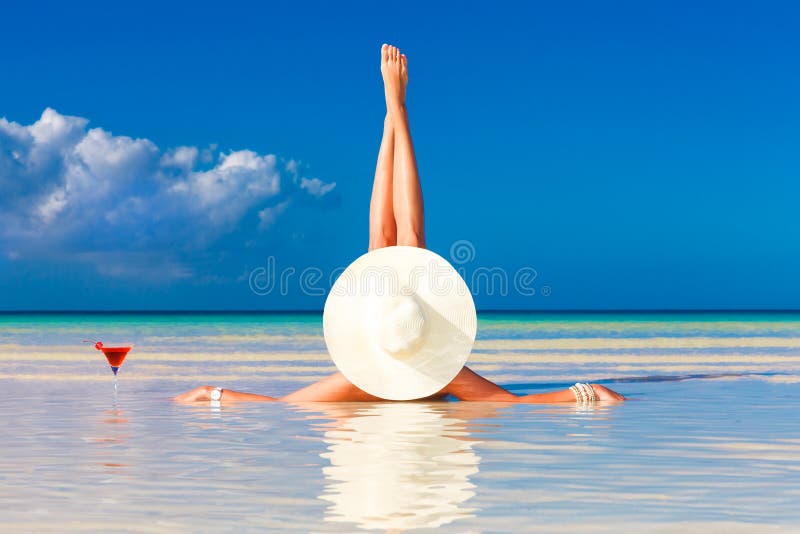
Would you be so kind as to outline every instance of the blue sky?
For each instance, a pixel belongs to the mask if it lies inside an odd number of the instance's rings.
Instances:
[[[455,262],[472,284],[476,270],[496,268],[510,283],[505,295],[499,284],[475,288],[479,308],[582,309],[800,308],[800,223],[796,206],[800,193],[800,38],[796,32],[800,11],[792,2],[680,2],[306,3],[140,3],[33,3],[4,7],[0,49],[0,229],[0,309],[320,309],[325,297],[304,294],[297,277],[306,268],[318,269],[325,278],[366,251],[369,195],[384,113],[377,52],[382,41],[400,45],[410,59],[409,112],[425,194],[428,247],[451,260],[454,246],[467,255]],[[252,292],[251,273],[272,264],[288,278],[285,291]],[[536,271],[532,295],[512,287],[515,273]]]

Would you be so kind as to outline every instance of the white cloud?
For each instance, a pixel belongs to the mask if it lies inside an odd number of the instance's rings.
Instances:
[[[45,200],[36,207],[36,212],[40,217],[43,222],[48,223],[52,222],[59,213],[63,210],[67,203],[64,191],[58,190],[47,196]]]
[[[80,117],[66,116],[60,114],[52,108],[46,108],[37,122],[26,129],[31,134],[38,144],[59,143],[63,143],[67,142],[71,139],[75,140],[82,137],[84,128],[88,124],[88,120]]]
[[[217,227],[228,227],[237,223],[248,210],[268,199],[275,197],[280,191],[280,175],[275,168],[275,155],[260,156],[250,150],[242,150],[220,155],[217,165],[206,171],[197,171],[189,172],[171,184],[168,191],[172,197],[172,201],[185,203],[187,210],[205,218]]]
[[[200,155],[200,161],[207,164],[212,162],[214,158],[214,154],[218,147],[217,143],[212,143],[206,149],[201,150]]]
[[[289,207],[289,199],[274,206],[265,208],[258,212],[259,221],[259,231],[264,231],[274,224],[279,215],[280,215]]]
[[[331,191],[335,188],[336,184],[335,182],[330,183],[326,183],[317,178],[313,178],[309,179],[305,177],[301,179],[300,187],[305,190],[310,194],[317,197],[323,196]]]
[[[194,168],[198,158],[199,151],[196,147],[182,146],[167,151],[161,158],[160,164],[166,168],[173,168],[187,172]],[[209,156],[208,162],[211,161]]]
[[[87,129],[88,119],[63,115],[48,107],[36,122],[26,126],[0,117],[0,250],[10,258],[59,255],[88,260],[104,253],[103,272],[113,276],[127,276],[145,264],[145,260],[132,261],[132,255],[153,262],[159,251],[169,250],[164,276],[185,277],[191,272],[178,261],[181,251],[205,249],[221,236],[237,231],[253,233],[271,228],[288,207],[293,194],[308,194],[318,198],[331,190],[336,184],[327,184],[316,178],[302,180],[299,188],[289,178],[288,188],[283,186],[274,155],[242,150],[218,154],[216,143],[202,149],[188,145],[161,151],[151,140],[117,135],[101,128]],[[128,252],[115,256],[121,259],[115,264],[113,251]],[[289,172],[296,173],[296,162]]]

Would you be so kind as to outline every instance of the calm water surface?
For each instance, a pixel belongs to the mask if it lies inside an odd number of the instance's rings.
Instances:
[[[519,393],[566,387],[578,379],[604,383],[631,398],[624,404],[593,407],[461,403],[244,404],[219,407],[175,404],[169,397],[202,383],[279,395],[331,373],[318,315],[0,315],[0,405],[5,431],[0,458],[0,514],[4,531],[135,531],[140,532],[325,531],[584,532],[800,532],[800,315],[517,315],[483,314],[471,367]],[[87,338],[136,343],[121,370],[118,393],[102,354],[79,342]]]

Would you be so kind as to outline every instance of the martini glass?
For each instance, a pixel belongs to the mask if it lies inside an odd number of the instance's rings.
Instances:
[[[114,387],[116,392],[118,386],[117,377],[118,371],[128,353],[132,348],[133,344],[124,345],[105,346],[102,342],[98,341],[94,343],[95,349],[102,351],[105,356],[114,375]],[[86,342],[91,343],[91,341],[83,341]]]

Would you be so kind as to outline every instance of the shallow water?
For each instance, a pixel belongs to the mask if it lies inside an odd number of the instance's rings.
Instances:
[[[472,367],[519,393],[566,387],[577,379],[604,383],[631,398],[626,404],[585,407],[448,402],[410,403],[179,405],[169,397],[202,383],[279,395],[331,372],[317,315],[175,315],[0,316],[0,408],[6,427],[0,458],[0,513],[4,531],[309,531],[392,530],[478,532],[536,531],[709,532],[800,531],[800,315],[505,315],[482,315]],[[102,354],[79,342],[87,338],[136,342],[120,372],[118,393]]]

